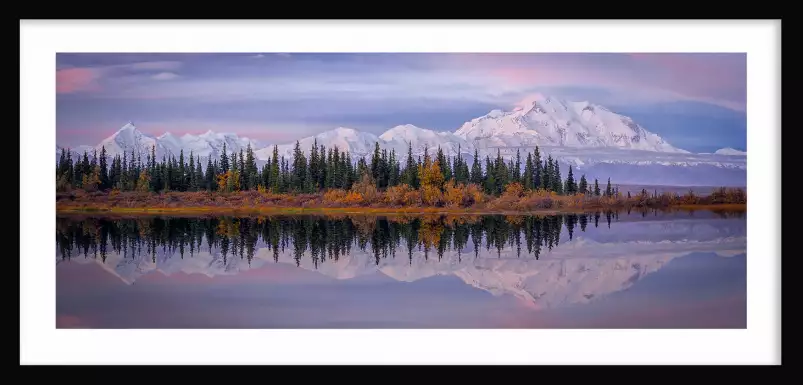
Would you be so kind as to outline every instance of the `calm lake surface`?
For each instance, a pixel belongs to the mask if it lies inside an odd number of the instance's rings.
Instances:
[[[148,218],[58,217],[56,234],[57,328],[746,328],[746,219],[745,214],[632,212],[535,216],[391,217],[363,216],[336,217],[306,216],[187,218]]]

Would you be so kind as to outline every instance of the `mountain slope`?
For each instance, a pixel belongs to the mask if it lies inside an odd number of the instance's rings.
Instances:
[[[495,110],[486,115],[466,122],[454,134],[467,140],[482,143],[484,147],[551,146],[589,148],[613,148],[675,153],[686,153],[687,151],[676,148],[668,143],[659,136],[646,130],[628,117],[617,114],[604,107],[586,102],[571,102],[549,97],[538,96],[511,111],[506,112]]]
[[[327,150],[336,148],[341,152],[349,152],[353,157],[372,154],[376,143],[381,141],[376,135],[369,133],[361,132],[354,129],[342,127],[339,127],[332,130],[326,131],[316,135],[303,138],[298,140],[301,151],[308,156],[311,149],[314,143],[325,146]],[[278,156],[290,160],[292,158],[296,143],[294,142],[277,145],[278,149]],[[267,160],[272,157],[273,149],[273,144],[254,152],[257,159]]]
[[[738,150],[731,148],[723,148],[718,150],[713,154],[722,155],[745,155],[745,157],[747,153],[743,151]]]

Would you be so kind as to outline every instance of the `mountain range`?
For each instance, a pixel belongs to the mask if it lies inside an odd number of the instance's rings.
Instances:
[[[706,185],[746,186],[746,153],[729,148],[720,149],[714,153],[695,154],[672,145],[658,135],[647,130],[629,117],[615,113],[605,107],[584,101],[574,102],[539,95],[509,111],[494,110],[483,116],[469,120],[452,132],[431,130],[409,124],[397,125],[378,135],[345,127],[340,127],[298,140],[302,150],[307,154],[314,143],[349,153],[354,161],[364,156],[369,161],[376,143],[388,151],[395,150],[398,159],[403,163],[410,146],[414,156],[422,156],[426,150],[433,155],[440,147],[448,157],[459,153],[471,163],[476,149],[480,157],[501,155],[508,160],[520,151],[523,160],[538,145],[543,159],[549,155],[558,160],[564,175],[571,164],[575,173],[584,173],[589,178],[608,179],[621,184]],[[80,146],[71,150],[73,157],[105,148],[110,157],[124,152],[130,156],[132,150],[144,160],[153,146],[158,160],[184,152],[185,158],[191,153],[200,157],[204,167],[209,157],[219,158],[225,142],[228,154],[244,150],[250,144],[261,167],[272,156],[274,144],[263,143],[232,133],[216,133],[211,131],[198,135],[186,134],[179,137],[168,133],[155,137],[142,133],[130,122],[95,146]],[[297,142],[276,144],[280,156],[291,157]],[[57,146],[57,160],[63,147]]]

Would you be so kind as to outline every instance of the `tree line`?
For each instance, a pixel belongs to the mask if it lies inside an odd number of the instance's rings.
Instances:
[[[476,149],[470,166],[459,149],[456,157],[446,156],[440,146],[433,158],[426,149],[423,156],[414,156],[410,143],[405,159],[401,160],[394,150],[381,149],[377,142],[370,160],[362,157],[352,164],[350,152],[328,147],[314,143],[306,155],[297,140],[292,157],[279,156],[278,147],[274,145],[272,155],[261,169],[257,166],[254,152],[249,143],[245,151],[228,154],[225,142],[219,159],[208,158],[203,168],[200,156],[181,150],[178,157],[165,155],[158,160],[153,146],[144,161],[133,151],[112,157],[110,163],[104,146],[98,154],[96,149],[91,156],[85,151],[80,159],[73,159],[70,151],[63,148],[56,169],[57,191],[64,191],[76,188],[91,191],[116,189],[122,191],[160,192],[173,191],[214,191],[227,192],[257,190],[275,193],[312,193],[329,189],[350,189],[356,183],[366,180],[380,189],[406,184],[415,189],[429,187],[442,189],[445,183],[478,185],[486,194],[498,196],[512,183],[520,183],[524,189],[551,191],[559,195],[571,195],[579,193],[597,196],[618,196],[618,189],[611,186],[610,177],[602,190],[597,179],[590,183],[583,174],[578,180],[570,166],[564,180],[558,162],[549,155],[544,159],[537,146],[523,159],[518,149],[515,157],[505,162],[498,149],[495,157],[480,158]]]

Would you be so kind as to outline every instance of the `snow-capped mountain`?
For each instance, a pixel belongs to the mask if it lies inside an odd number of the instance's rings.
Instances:
[[[714,152],[714,154],[721,155],[741,155],[746,156],[747,153],[743,151],[738,150],[731,148],[723,148]]]
[[[746,153],[729,148],[722,149],[713,154],[694,154],[674,146],[628,117],[615,113],[604,107],[587,102],[572,102],[550,97],[536,96],[509,111],[494,110],[486,115],[468,121],[453,132],[441,132],[408,124],[398,125],[379,135],[350,128],[340,127],[298,140],[302,151],[308,155],[314,142],[327,148],[350,153],[353,162],[364,156],[369,162],[377,142],[382,149],[396,150],[398,159],[403,162],[411,144],[414,157],[422,156],[425,150],[434,155],[439,147],[450,157],[456,157],[458,150],[470,165],[475,151],[483,158],[499,153],[507,160],[520,153],[523,161],[538,146],[543,160],[550,155],[559,162],[564,177],[571,165],[576,176],[583,174],[590,179],[610,180],[618,184],[702,185],[746,186]],[[86,149],[88,153],[105,146],[110,157],[123,152],[140,151],[143,161],[152,146],[156,146],[157,159],[184,151],[185,157],[191,152],[200,156],[204,167],[208,157],[219,158],[225,142],[229,154],[243,150],[250,144],[260,166],[272,157],[274,144],[265,145],[232,133],[216,133],[209,131],[200,135],[187,134],[180,137],[167,133],[157,137],[146,135],[129,123],[96,146],[82,146],[72,150],[74,159]],[[291,160],[296,141],[277,144],[279,155]],[[56,160],[60,157],[61,148],[57,148]]]
[[[494,110],[486,115],[467,122],[456,131],[455,135],[470,141],[480,142],[485,147],[519,147],[550,146],[588,148],[614,148],[676,153],[686,153],[687,151],[675,148],[659,136],[646,130],[628,117],[613,112],[604,107],[586,102],[571,102],[550,97],[536,96],[511,111]]]
[[[314,143],[325,146],[327,150],[337,147],[340,152],[349,152],[355,159],[360,156],[365,156],[373,153],[376,142],[383,142],[374,134],[358,131],[351,128],[339,127],[332,130],[326,131],[317,135],[303,138],[298,140],[301,151],[308,156],[311,149]],[[296,145],[295,141],[291,143],[281,144],[277,145],[279,158],[283,156],[287,159],[291,159]],[[259,159],[266,161],[272,157],[273,151],[273,144],[255,152],[255,156]]]
[[[132,150],[145,161],[154,147],[157,160],[161,160],[163,156],[169,157],[174,156],[178,157],[182,149],[186,158],[192,153],[206,160],[208,157],[219,158],[222,153],[224,142],[228,154],[245,150],[249,144],[255,151],[263,146],[260,143],[245,137],[241,137],[233,133],[216,133],[210,130],[203,134],[199,135],[186,134],[178,137],[168,132],[156,137],[151,136],[140,131],[130,121],[110,136],[103,140],[95,146],[81,146],[70,149],[74,158],[76,154],[82,155],[85,150],[91,156],[96,149],[99,155],[102,148],[105,148],[109,158],[119,155],[131,155]],[[57,147],[57,160],[60,155],[61,147]]]
[[[425,148],[431,154],[435,154],[440,147],[446,156],[457,156],[458,151],[464,154],[469,154],[473,153],[473,144],[450,132],[440,132],[418,127],[410,124],[395,126],[379,136],[385,143],[386,146],[395,149],[397,153],[406,154],[411,146],[414,154],[422,154]]]

